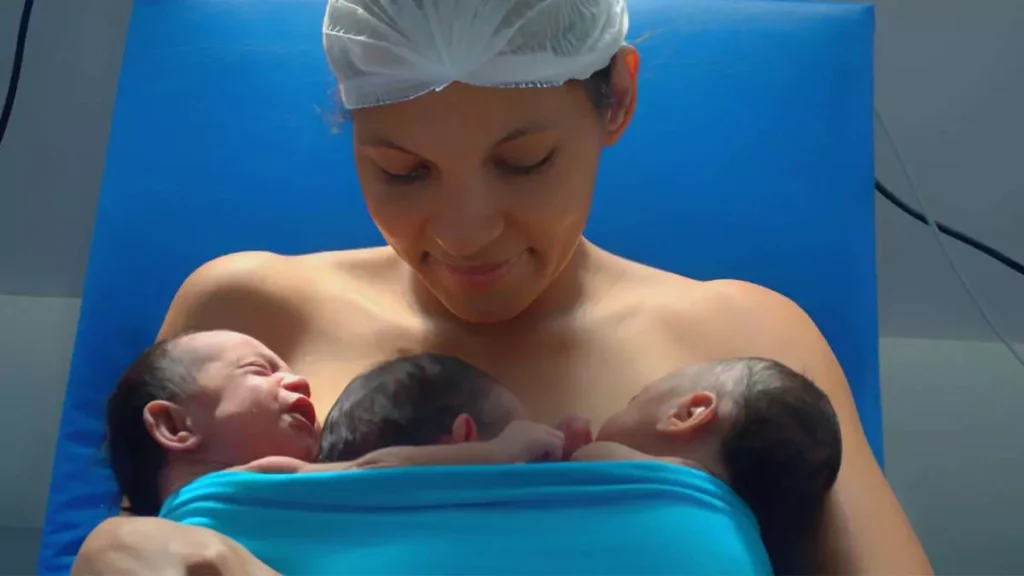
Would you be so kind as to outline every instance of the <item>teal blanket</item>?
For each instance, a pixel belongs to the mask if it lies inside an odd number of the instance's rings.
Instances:
[[[771,574],[771,569],[752,513],[728,486],[709,475],[693,469],[653,462],[596,462],[484,466],[430,467],[280,475],[239,472],[216,472],[192,482],[167,500],[160,516],[179,522],[207,527],[234,538],[270,566],[286,575],[320,574],[331,575],[549,574],[568,575]]]

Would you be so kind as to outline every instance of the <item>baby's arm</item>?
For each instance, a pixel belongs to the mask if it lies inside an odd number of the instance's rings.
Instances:
[[[488,442],[468,442],[466,443],[429,446],[411,446],[391,447],[378,450],[352,461],[332,463],[312,463],[292,458],[276,456],[266,457],[231,470],[265,473],[290,473],[325,472],[412,466],[502,463],[497,450]]]
[[[269,456],[254,461],[247,464],[230,468],[227,470],[267,473],[294,473],[299,472],[312,465],[308,462],[290,457],[276,456]]]
[[[694,467],[700,467],[693,462],[679,458],[663,457],[658,457],[646,454],[619,443],[599,441],[585,445],[572,454],[570,461],[624,461],[633,460],[658,461],[673,464]]]
[[[504,463],[506,459],[492,442],[466,442],[464,443],[423,446],[399,446],[386,448],[374,451],[352,462],[333,464],[316,464],[316,471],[344,470],[416,466],[484,464]]]
[[[353,461],[334,463],[309,463],[286,457],[267,457],[234,469],[246,471],[270,473],[324,472],[411,466],[423,466],[513,463],[541,460],[557,460],[561,458],[564,441],[563,433],[549,427],[524,421],[516,421],[509,425],[499,437],[491,441],[423,446],[397,446],[377,450]]]
[[[663,460],[660,458],[643,453],[619,443],[602,441],[597,441],[586,445],[580,448],[573,453],[570,459],[572,461],[612,461],[635,460]]]

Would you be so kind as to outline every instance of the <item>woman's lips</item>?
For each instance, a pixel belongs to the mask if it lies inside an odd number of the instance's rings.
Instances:
[[[484,288],[497,282],[507,273],[511,265],[523,255],[520,254],[512,258],[502,261],[484,263],[462,264],[451,263],[441,259],[436,259],[442,269],[460,283],[471,287]]]

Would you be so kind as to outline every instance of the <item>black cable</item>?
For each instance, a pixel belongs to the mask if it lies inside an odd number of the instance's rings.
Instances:
[[[3,141],[16,98],[24,54],[27,35],[34,0],[25,0],[19,25],[8,89],[0,118],[0,146]],[[1019,274],[1024,275],[1024,266],[1010,257],[962,232],[936,221],[939,231],[979,251],[1006,266]],[[928,220],[924,215],[901,200],[876,178],[874,186],[880,195],[909,216],[922,223],[928,225]]]
[[[1024,275],[1024,265],[1001,252],[968,235],[940,222],[935,221],[936,225],[940,232],[973,248],[1004,265],[1019,274]],[[875,188],[880,195],[906,214],[923,224],[928,225],[928,219],[919,211],[913,208],[900,199],[876,178],[875,183]]]
[[[6,96],[0,117],[0,146],[2,144],[13,108],[18,88],[31,12],[35,0],[25,0],[18,30],[12,67]]]

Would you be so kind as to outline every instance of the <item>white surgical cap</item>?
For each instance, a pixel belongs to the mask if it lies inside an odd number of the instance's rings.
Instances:
[[[618,49],[623,45],[628,26],[627,0],[329,0],[323,26],[324,47],[332,70],[338,78],[344,106],[354,109],[408,100],[457,81],[480,86],[518,87],[558,85],[574,79],[585,79],[608,64]]]

